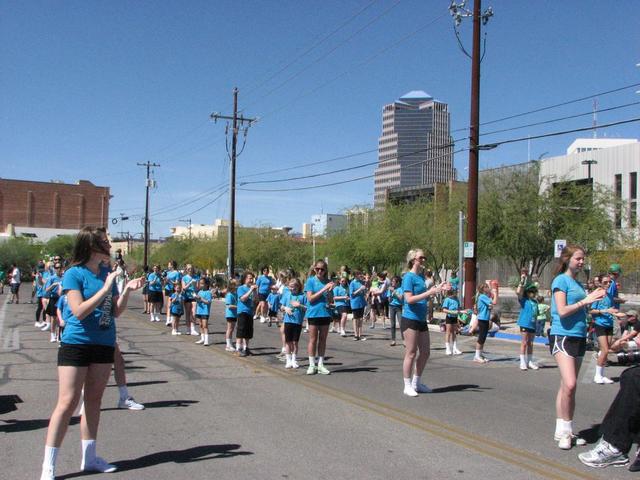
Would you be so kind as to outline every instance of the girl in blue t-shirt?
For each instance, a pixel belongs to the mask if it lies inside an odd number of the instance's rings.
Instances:
[[[236,349],[239,356],[247,356],[252,355],[248,345],[254,334],[254,326],[253,324],[257,293],[258,286],[255,283],[255,277],[253,273],[246,270],[241,278],[241,284],[237,291],[237,297],[238,301],[237,306],[238,317],[236,337]]]
[[[147,275],[147,281],[148,299],[150,306],[150,321],[155,322],[160,322],[160,315],[163,301],[162,292],[162,281],[159,264],[152,267],[152,272]]]
[[[338,319],[338,331],[342,337],[346,337],[346,333],[345,328],[348,315],[348,311],[347,306],[349,302],[348,287],[349,289],[348,279],[342,276],[339,280],[339,284],[333,290],[334,306],[335,304],[336,315]]]
[[[196,295],[196,311],[195,315],[196,319],[199,323],[200,329],[200,339],[194,343],[206,346],[210,346],[209,340],[208,323],[210,314],[210,310],[213,297],[209,284],[208,279],[204,278],[200,278],[198,284],[198,291]]]
[[[335,285],[332,281],[329,281],[327,263],[323,260],[317,260],[314,265],[314,272],[316,273],[308,278],[304,288],[307,298],[307,317],[309,332],[309,340],[307,348],[309,359],[309,366],[306,373],[310,375],[318,373],[326,375],[331,373],[324,365],[324,359],[326,348],[326,343],[331,317],[329,310],[329,305],[333,303],[333,289]],[[316,352],[318,357],[316,366]]]
[[[430,354],[430,340],[427,319],[427,307],[428,299],[444,290],[451,288],[446,282],[427,289],[424,275],[425,269],[426,257],[422,249],[411,249],[407,255],[407,265],[409,269],[404,275],[402,281],[402,287],[404,298],[401,322],[401,329],[403,333],[406,348],[403,364],[404,394],[413,397],[421,393],[430,393],[431,389],[421,382],[421,377]]]
[[[225,351],[234,352],[237,350],[233,347],[233,335],[237,320],[237,298],[236,294],[237,284],[237,279],[231,279],[228,285],[227,292],[225,296],[225,311],[226,327],[225,338],[226,344]]]
[[[171,295],[173,294],[175,285],[179,284],[182,276],[178,270],[177,272],[177,263],[175,260],[171,260],[168,264],[168,269],[164,276],[164,288],[163,290],[165,303],[166,321],[167,326],[172,324],[170,308],[171,302]]]
[[[613,338],[613,330],[615,318],[620,315],[618,309],[614,306],[613,297],[608,294],[601,299],[595,302],[591,306],[590,313],[594,320],[595,326],[595,334],[597,338],[599,350],[597,360],[596,370],[593,382],[599,384],[610,384],[615,383],[604,375],[608,355]],[[601,287],[609,293],[612,279],[608,274],[601,277]]]
[[[457,347],[457,343],[456,339],[458,328],[458,316],[460,309],[460,302],[457,296],[457,289],[452,288],[447,291],[447,295],[442,304],[442,310],[445,315],[445,355],[461,355],[462,353]]]
[[[286,363],[285,368],[291,368],[296,369],[300,367],[297,362],[298,346],[299,340],[302,329],[303,318],[307,307],[307,300],[305,295],[302,291],[302,284],[299,279],[295,278],[289,281],[289,288],[283,296],[281,308],[284,312],[283,321],[283,327],[286,347],[285,354]]]
[[[473,361],[482,364],[489,362],[489,359],[483,355],[483,349],[485,344],[489,329],[491,317],[491,311],[497,303],[498,291],[490,286],[487,282],[478,286],[478,294],[475,307],[478,323],[477,321],[478,337],[476,343],[475,355]]]
[[[197,279],[195,275],[193,266],[191,264],[187,264],[185,268],[185,274],[181,280],[185,306],[184,312],[186,325],[188,334],[196,336],[199,335],[192,320],[195,315],[195,307],[197,283]]]
[[[281,298],[275,285],[270,287],[271,291],[267,297],[268,311],[268,326],[271,327],[272,323],[275,322],[279,328],[278,311],[280,310],[280,306]]]
[[[111,244],[103,228],[83,227],[77,235],[73,249],[71,267],[65,272],[62,284],[62,294],[66,294],[67,302],[63,312],[65,325],[57,355],[58,363],[59,392],[56,406],[49,421],[41,479],[51,480],[55,479],[55,467],[58,451],[63,441],[70,420],[84,390],[84,403],[81,471],[114,472],[117,468],[96,455],[96,438],[99,425],[101,401],[113,365],[116,340],[115,319],[125,311],[130,291],[141,288],[145,279],[140,278],[127,282],[120,294],[115,283],[117,273],[109,270]]]
[[[526,284],[527,277],[526,274],[522,274],[516,292],[521,309],[519,315],[517,323],[520,329],[521,334],[520,355],[520,369],[526,371],[527,369],[538,370],[538,365],[534,363],[532,358],[533,350],[533,343],[536,332],[536,320],[538,313],[537,292],[538,294],[537,286],[532,283]]]
[[[561,252],[556,269],[557,275],[551,284],[551,307],[552,323],[549,341],[550,350],[556,361],[561,378],[556,404],[556,427],[554,437],[560,449],[570,449],[574,441],[572,422],[575,408],[575,398],[578,374],[586,348],[586,307],[607,295],[604,289],[598,288],[587,295],[583,287],[575,278],[584,266],[585,252],[583,248],[569,243]],[[575,441],[584,444],[582,438]]]
[[[368,291],[367,284],[365,277],[361,271],[355,271],[353,280],[350,282],[348,291],[350,304],[352,312],[353,321],[354,341],[365,340],[367,338],[362,336],[363,320],[365,309],[367,305],[366,295]]]
[[[259,318],[261,323],[266,323],[269,312],[268,297],[270,293],[274,280],[269,274],[269,267],[263,266],[261,270],[261,275],[257,277],[256,281],[257,291],[257,307],[255,313],[254,320]]]
[[[400,323],[402,311],[403,297],[404,299],[403,291],[401,285],[402,281],[401,277],[396,275],[392,277],[389,289],[389,316],[391,327],[391,346],[396,346],[396,327],[400,328]]]
[[[179,324],[181,316],[184,314],[186,308],[185,307],[184,296],[181,283],[177,283],[174,287],[174,290],[170,297],[170,312],[172,324],[172,335],[181,335],[181,332],[179,330]]]

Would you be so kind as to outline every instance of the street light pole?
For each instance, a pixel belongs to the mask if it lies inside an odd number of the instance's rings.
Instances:
[[[591,169],[592,165],[596,165],[598,163],[597,160],[591,159],[587,159],[589,160],[584,160],[580,163],[583,165],[587,165],[588,169],[588,178],[591,184],[592,175],[592,173]]]

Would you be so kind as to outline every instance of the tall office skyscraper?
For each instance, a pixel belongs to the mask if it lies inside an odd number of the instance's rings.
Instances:
[[[385,202],[387,189],[395,187],[405,187],[421,185],[429,185],[454,179],[452,139],[450,135],[450,117],[447,104],[438,101],[423,91],[411,91],[393,103],[384,106],[382,135],[379,139],[379,162],[375,171],[374,184],[374,206],[382,206]]]

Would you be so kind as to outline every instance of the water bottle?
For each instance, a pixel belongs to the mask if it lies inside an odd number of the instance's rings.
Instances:
[[[104,299],[101,305],[102,314],[98,324],[101,329],[109,329],[112,323],[113,319],[113,308],[112,293],[110,290]]]

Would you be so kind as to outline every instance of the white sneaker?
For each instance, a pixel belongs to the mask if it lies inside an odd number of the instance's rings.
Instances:
[[[449,356],[453,354],[453,353],[450,347],[447,344],[445,351],[445,355]]]
[[[340,334],[342,337],[346,337],[347,335],[345,331],[343,329],[340,333]]]
[[[44,464],[42,470],[41,479],[39,480],[55,480],[55,467],[49,466],[44,466]]]
[[[303,331],[304,333],[308,333],[308,328],[304,328]]]
[[[266,321],[265,317],[261,316],[260,319],[260,323],[264,324]]]
[[[291,361],[287,361],[285,365],[285,369],[290,369],[294,367],[292,367],[292,363]]]
[[[201,335],[197,332],[197,331],[195,327],[193,326],[191,326],[190,335],[195,336]]]
[[[204,338],[200,338],[199,340],[194,343],[196,344],[204,344]]]
[[[174,329],[171,334],[175,336],[180,335],[182,334],[178,331]]]
[[[538,364],[534,363],[533,361],[529,361],[528,366],[528,368],[534,370],[538,370],[539,368]]]
[[[205,341],[203,342],[203,346],[210,346],[211,344],[208,339],[209,338],[205,338]]]
[[[583,446],[587,445],[587,441],[583,438],[572,433],[570,434],[572,442],[577,446]],[[554,434],[554,440],[557,442],[561,441],[560,440],[562,435],[558,434]]]
[[[463,352],[456,348],[454,348],[453,351],[453,355],[462,355],[463,353]]]
[[[291,364],[291,368],[296,369],[300,368],[299,367],[299,363],[298,365],[297,361],[292,361]]]
[[[334,327],[332,325],[329,330],[329,333],[334,333],[335,331]]]
[[[411,386],[410,385],[406,385],[403,392],[405,396],[406,395],[412,397],[416,397],[419,395],[418,394],[415,389]]]
[[[81,471],[94,471],[104,473],[111,473],[117,471],[117,466],[110,464],[100,457],[96,457],[94,461],[90,463],[85,464],[84,460],[82,461],[81,466]]]
[[[34,323],[34,327],[37,328],[41,328],[44,324],[43,322],[37,321]]]
[[[42,327],[41,328],[40,327],[41,331],[46,331],[50,329],[50,323],[46,322],[48,323],[44,323]]]
[[[170,326],[172,323],[172,321],[171,320],[167,320],[165,323],[166,326]]]
[[[520,363],[520,367],[519,365],[520,370],[524,371],[528,370],[527,364],[523,363]]]
[[[50,337],[50,342],[52,343],[57,342],[57,335],[55,334],[51,334]]]
[[[571,449],[572,445],[572,437],[571,433],[570,433],[564,432],[566,433],[561,434],[559,439],[558,442],[558,446],[560,449],[567,450]]]
[[[234,352],[237,350],[232,346],[228,346],[228,344],[225,348],[225,351],[230,352]]]
[[[121,409],[138,410],[142,410],[145,408],[144,405],[139,403],[135,401],[133,397],[130,396],[124,400],[120,399],[118,402],[118,408]]]
[[[417,383],[416,385],[412,385],[412,388],[418,393],[432,393],[432,389],[427,386],[426,385],[421,383]]]
[[[615,382],[614,381],[606,377],[602,376],[595,376],[594,379],[594,383],[599,384],[612,384]]]

